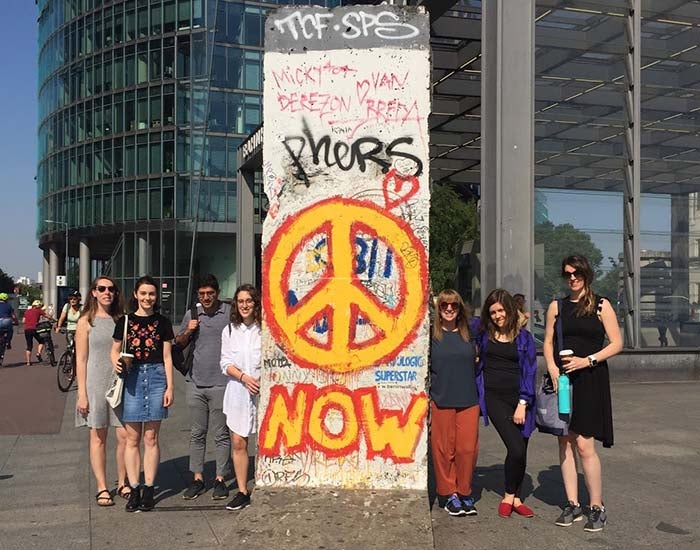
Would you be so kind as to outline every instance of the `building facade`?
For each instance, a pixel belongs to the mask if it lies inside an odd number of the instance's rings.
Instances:
[[[700,131],[700,9],[696,2],[656,0],[461,0],[456,2],[424,1],[431,20],[432,97],[429,121],[431,186],[451,189],[462,202],[478,203],[478,232],[456,230],[448,249],[455,252],[455,284],[463,285],[465,297],[478,307],[483,289],[502,286],[527,295],[536,335],[541,335],[545,307],[562,290],[558,263],[570,252],[589,254],[597,270],[596,290],[609,297],[617,309],[627,348],[686,348],[700,343],[698,292],[700,277],[698,210]],[[261,121],[262,24],[271,3],[194,0],[39,0],[39,102],[38,231],[49,300],[56,301],[55,275],[68,271],[68,283],[83,288],[94,274],[108,271],[128,289],[139,274],[150,272],[163,284],[165,309],[176,319],[187,309],[191,275],[209,270],[220,275],[228,296],[239,279],[257,278],[260,225],[266,206],[257,172],[264,159],[249,164],[238,185],[236,148]]]
[[[261,123],[263,20],[270,3],[213,0],[37,0],[39,25],[38,236],[43,253],[46,300],[50,305],[60,302],[61,293],[56,286],[56,275],[67,275],[67,285],[86,291],[90,280],[98,274],[111,274],[128,293],[137,277],[149,272],[161,283],[163,312],[178,319],[188,307],[192,277],[209,271],[220,277],[224,296],[231,296],[236,285],[237,264],[248,260],[235,257],[237,218],[236,152],[241,140]],[[254,202],[256,222],[260,221],[262,200],[258,192]]]

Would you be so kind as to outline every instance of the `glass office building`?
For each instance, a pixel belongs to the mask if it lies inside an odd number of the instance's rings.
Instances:
[[[213,0],[38,0],[39,49],[38,208],[38,235],[44,255],[44,278],[49,303],[59,302],[54,276],[67,272],[69,285],[85,290],[90,279],[100,273],[110,274],[127,290],[141,274],[150,273],[161,283],[163,311],[178,319],[187,308],[191,277],[212,271],[220,278],[224,296],[232,295],[236,282],[237,263],[248,260],[234,257],[237,215],[236,152],[241,140],[261,123],[262,55],[263,20],[270,3]],[[256,218],[260,222],[260,194],[255,200]]]

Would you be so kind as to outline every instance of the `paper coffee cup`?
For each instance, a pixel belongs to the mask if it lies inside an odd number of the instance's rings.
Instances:
[[[559,353],[560,358],[563,359],[570,358],[574,356],[574,354],[573,350],[569,349],[564,349],[566,350],[561,350]]]
[[[122,364],[124,373],[128,372],[131,368],[133,363],[134,358],[133,354],[121,352],[120,355],[120,363]]]

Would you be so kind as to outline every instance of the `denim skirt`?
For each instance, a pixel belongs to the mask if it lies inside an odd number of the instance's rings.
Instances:
[[[140,422],[157,421],[167,418],[168,410],[163,405],[163,399],[166,387],[166,379],[164,365],[160,363],[135,364],[125,378],[124,389],[122,400],[123,407],[122,422]]]

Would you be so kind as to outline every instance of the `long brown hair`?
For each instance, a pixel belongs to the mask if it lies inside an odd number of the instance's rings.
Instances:
[[[496,335],[500,334],[504,336],[511,342],[515,339],[519,332],[521,325],[519,311],[517,304],[513,298],[507,290],[498,288],[492,291],[487,297],[482,308],[481,315],[481,324],[482,328],[486,329],[491,340],[496,340]],[[504,308],[506,316],[506,321],[503,328],[497,327],[491,318],[490,309],[495,303],[500,303]]]
[[[593,314],[596,310],[596,302],[595,295],[592,289],[592,284],[594,277],[594,272],[588,260],[585,256],[577,255],[572,255],[567,257],[562,261],[561,268],[562,277],[568,277],[564,269],[567,265],[572,267],[582,275],[584,284],[584,292],[575,305],[574,313],[576,317],[588,316]]]
[[[116,282],[111,277],[102,275],[95,278],[92,282],[88,291],[84,307],[80,317],[86,317],[90,325],[94,327],[94,319],[96,315],[98,307],[98,299],[94,297],[93,292],[98,287],[98,281],[104,280],[108,281],[114,288],[113,300],[108,309],[108,312],[115,322],[123,315],[124,311],[123,297]]]
[[[259,291],[252,285],[247,283],[241,285],[236,289],[231,306],[231,323],[237,326],[243,324],[243,319],[238,309],[237,301],[239,293],[244,291],[249,293],[254,302],[253,315],[254,321],[259,327],[261,324],[261,304]]]
[[[442,303],[448,302],[457,304],[457,311],[456,326],[461,337],[466,343],[470,338],[468,324],[468,311],[461,297],[457,291],[453,289],[445,289],[438,294],[435,306],[436,317],[433,326],[433,338],[437,341],[441,341],[443,336],[442,319],[440,314],[440,310]]]

